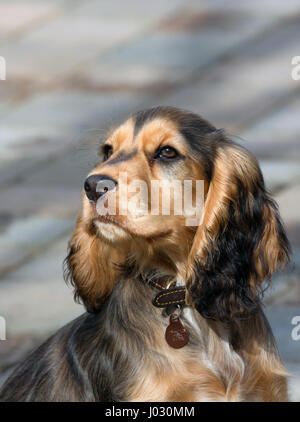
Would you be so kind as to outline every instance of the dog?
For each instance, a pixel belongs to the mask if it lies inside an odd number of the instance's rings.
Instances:
[[[0,393],[0,401],[167,401],[287,401],[287,373],[281,362],[271,330],[262,310],[262,295],[276,269],[285,265],[289,258],[290,248],[276,205],[265,189],[263,177],[256,159],[250,152],[230,139],[225,133],[194,113],[171,107],[156,107],[136,113],[118,128],[110,133],[101,148],[101,159],[85,180],[82,198],[82,211],[69,244],[69,252],[65,261],[66,277],[74,286],[76,300],[84,302],[87,312],[61,329],[18,366],[6,382]],[[167,198],[160,190],[155,204],[156,212],[141,213],[138,202],[149,208],[152,180],[174,186],[173,181],[191,181],[192,187],[189,191],[194,202],[196,195],[194,181],[202,181],[202,206],[196,224],[187,224],[187,220],[199,209],[195,206],[184,212],[163,214],[157,202]],[[137,180],[142,181],[149,191],[135,202],[138,190],[134,191],[132,184]],[[132,185],[125,201],[121,190],[121,174],[127,174],[126,186]],[[116,213],[104,213],[110,200],[115,203]],[[131,201],[132,213],[124,212],[125,206]]]

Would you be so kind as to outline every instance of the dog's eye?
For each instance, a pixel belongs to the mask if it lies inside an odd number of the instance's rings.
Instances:
[[[103,158],[105,162],[112,154],[113,152],[113,149],[111,145],[106,144],[106,145],[103,146]]]
[[[169,159],[173,159],[177,157],[178,155],[177,151],[173,148],[169,146],[166,146],[159,149],[157,156],[159,158]]]

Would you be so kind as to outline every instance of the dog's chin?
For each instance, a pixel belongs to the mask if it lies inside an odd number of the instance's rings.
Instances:
[[[104,240],[110,243],[117,243],[122,242],[128,240],[130,236],[128,232],[126,231],[121,227],[120,226],[110,222],[95,220],[94,225],[96,228],[98,236],[102,238]]]

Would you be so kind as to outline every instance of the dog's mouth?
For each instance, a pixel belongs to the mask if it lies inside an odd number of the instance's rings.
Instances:
[[[93,225],[96,229],[99,236],[107,241],[112,242],[112,243],[127,240],[130,236],[130,232],[126,229],[126,225],[120,223],[114,216],[106,215],[104,216],[100,216],[96,217],[93,221]]]
[[[90,202],[91,209],[90,220],[93,227],[101,238],[108,240],[109,242],[113,242],[127,239],[130,237],[131,233],[130,227],[128,227],[128,222],[126,216],[121,215],[117,214],[111,214],[107,213],[103,214],[99,214],[98,209],[95,203]]]
[[[137,224],[136,219],[128,219],[126,215],[114,214],[108,214],[102,215],[98,213],[95,204],[91,203],[91,212],[90,219],[92,227],[95,229],[100,237],[108,239],[110,242],[128,240],[135,236],[145,239],[160,239],[171,235],[173,230],[169,227],[162,226],[161,221],[155,224],[145,224],[145,221],[141,217],[141,224]]]
[[[128,232],[128,233],[132,233],[132,231],[139,231],[139,227],[136,223],[131,220],[127,214],[120,214],[118,208],[111,209],[107,208],[107,199],[104,195],[104,197],[99,199],[97,203],[90,201],[91,213],[91,220],[94,226],[98,227],[100,222],[102,228],[104,224],[109,225],[113,225],[118,227]]]

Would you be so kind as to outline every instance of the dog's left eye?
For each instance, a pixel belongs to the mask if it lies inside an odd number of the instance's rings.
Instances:
[[[178,155],[177,151],[173,148],[169,146],[165,146],[165,147],[160,148],[156,156],[157,158],[172,159],[176,158]]]

